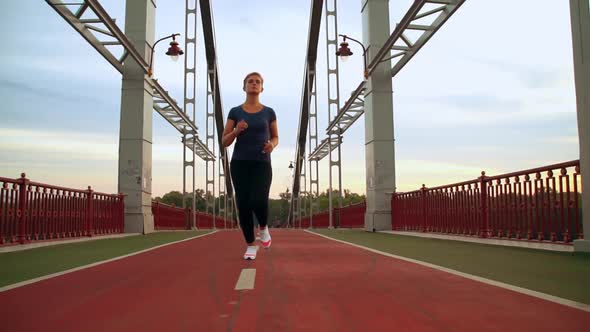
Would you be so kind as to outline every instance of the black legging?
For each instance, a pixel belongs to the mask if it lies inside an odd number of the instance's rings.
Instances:
[[[255,214],[260,226],[264,228],[267,224],[268,212],[269,191],[272,180],[272,171],[271,162],[246,160],[231,160],[231,176],[236,193],[237,205],[239,212],[240,223],[246,242],[251,243],[255,242],[253,213]]]

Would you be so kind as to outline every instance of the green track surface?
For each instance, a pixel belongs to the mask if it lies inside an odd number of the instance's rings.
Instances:
[[[351,230],[313,230],[317,233],[392,254],[430,263],[466,273],[583,303],[590,304],[590,254],[573,253],[553,252],[545,250],[519,248],[426,238]]]
[[[164,244],[189,238],[204,234],[211,231],[180,231],[178,232],[160,232],[114,239],[101,239],[90,241],[55,245],[14,252],[0,253],[0,287],[27,280],[59,272],[97,262],[132,253]]]

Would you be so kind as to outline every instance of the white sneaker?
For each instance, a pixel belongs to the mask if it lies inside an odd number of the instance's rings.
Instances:
[[[263,248],[268,249],[271,245],[271,238],[268,227],[267,227],[263,230],[262,230],[259,232],[260,236],[260,240],[263,247]]]
[[[244,254],[244,259],[247,260],[254,260],[256,257],[258,246],[248,246],[246,251]]]

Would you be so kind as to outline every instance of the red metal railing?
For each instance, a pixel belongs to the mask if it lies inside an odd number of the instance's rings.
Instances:
[[[355,204],[340,208],[335,208],[334,211],[335,217],[337,221],[337,227],[342,228],[364,228],[364,218],[366,210],[366,202],[363,202]]]
[[[178,207],[168,205],[157,201],[152,201],[152,212],[154,216],[154,224],[156,230],[183,229],[191,229],[192,218],[189,218],[192,213],[196,214],[196,227],[200,229],[209,229],[213,228],[213,216],[199,211],[191,212],[191,209],[185,209]],[[215,228],[223,229],[224,228],[234,228],[236,227],[234,222],[230,220],[225,221],[222,217],[216,216],[215,219]]]
[[[154,217],[154,226],[156,230],[177,229],[190,229],[190,226],[187,221],[187,214],[185,209],[179,208],[162,203],[157,201],[152,201],[152,213]]]
[[[0,244],[20,242],[21,244],[29,241],[88,236],[95,234],[122,233],[124,229],[124,198],[122,194],[116,195],[94,192],[89,186],[87,190],[81,190],[61,187],[29,181],[22,172],[20,179],[0,178]]]
[[[202,229],[210,229],[214,228],[213,222],[213,216],[209,214],[200,211],[196,211],[196,220],[197,228]],[[223,228],[223,226],[221,227],[217,227],[219,223],[215,219],[215,224],[216,228]]]
[[[334,208],[334,227],[347,228],[364,228],[364,217],[366,209],[366,202],[361,202],[356,204],[351,205],[340,208]],[[329,212],[323,212],[313,215],[313,220],[311,220],[313,228],[329,228]],[[296,227],[305,228],[310,228],[310,217],[309,216],[301,218],[301,225],[299,225],[299,221],[297,218],[294,222]]]
[[[215,228],[219,229],[223,229],[227,228],[228,229],[237,228],[237,223],[231,220],[227,220],[217,215],[214,219],[211,214],[204,213],[199,211],[196,212],[197,216],[196,218],[197,222],[197,227],[201,229],[208,229],[213,228],[213,219],[215,224]]]
[[[581,177],[578,160],[490,177],[485,176],[485,171],[479,179],[431,188],[423,187],[419,190],[403,193],[397,193],[392,196],[392,229],[397,230],[432,232],[512,239],[560,242],[569,243],[575,239],[583,238],[581,202]]]
[[[322,212],[314,215],[311,221],[312,225],[311,226],[314,228],[328,228],[329,226],[329,213],[327,212]],[[301,218],[301,228],[308,228],[310,227],[310,217],[309,216]],[[296,227],[300,226],[299,225],[299,220],[295,220],[294,222]]]

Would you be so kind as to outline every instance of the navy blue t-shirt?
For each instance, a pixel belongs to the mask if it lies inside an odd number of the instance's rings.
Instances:
[[[251,160],[271,162],[270,154],[263,152],[264,144],[270,140],[270,126],[271,122],[276,121],[276,114],[272,108],[264,106],[261,111],[254,113],[249,113],[243,110],[242,106],[238,106],[231,109],[227,118],[234,121],[236,125],[242,120],[246,121],[249,127],[237,137],[232,156],[232,160]]]

